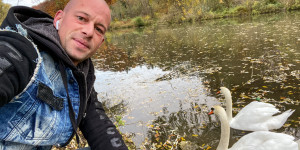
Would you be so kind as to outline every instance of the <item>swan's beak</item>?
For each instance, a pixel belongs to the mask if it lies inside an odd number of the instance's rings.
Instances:
[[[222,92],[220,91],[219,91],[215,94],[220,94]]]
[[[210,115],[214,114],[214,111],[212,110],[207,114]]]

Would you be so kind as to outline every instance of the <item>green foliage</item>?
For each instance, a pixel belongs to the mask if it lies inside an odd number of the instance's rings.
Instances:
[[[300,8],[300,4],[296,4],[292,5],[289,9],[290,10],[299,10]]]
[[[10,7],[10,5],[8,4],[3,3],[2,0],[0,0],[0,23],[2,23],[2,22],[6,16],[8,11]]]
[[[134,18],[133,21],[135,26],[138,27],[145,26],[145,23],[143,19],[141,19],[143,18],[139,16],[139,17]]]
[[[121,20],[130,18],[134,18],[138,16],[144,16],[148,15],[152,17],[154,17],[154,12],[153,10],[154,6],[152,6],[152,2],[148,0],[118,0],[116,3],[111,6],[112,12],[112,18],[115,20]]]
[[[118,127],[123,126],[125,125],[125,121],[122,120],[122,116],[118,115],[116,117],[115,115],[116,124],[114,124]]]
[[[220,3],[220,0],[207,0],[207,2],[206,0],[204,4],[203,2],[204,11],[208,11],[206,12],[213,11],[219,11],[224,9],[225,7],[224,3]]]
[[[228,14],[231,15],[235,16],[242,15],[246,15],[251,14],[251,9],[250,9],[246,6],[241,5],[233,8],[231,8],[229,9]]]
[[[300,0],[286,0],[289,2],[286,2],[287,6],[287,10],[296,10],[300,9]]]
[[[257,14],[266,13],[275,12],[279,11],[283,9],[283,5],[277,1],[275,0],[266,0],[262,1],[259,1],[261,2],[255,1],[252,7],[253,11],[253,14]]]

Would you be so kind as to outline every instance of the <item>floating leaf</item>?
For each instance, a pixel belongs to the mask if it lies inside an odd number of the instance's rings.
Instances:
[[[155,136],[155,137],[159,137],[160,135],[157,130]]]

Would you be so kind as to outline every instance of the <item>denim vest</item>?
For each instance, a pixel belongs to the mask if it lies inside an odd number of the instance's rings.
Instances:
[[[23,91],[18,95],[9,103],[0,108],[0,149],[19,149],[23,146],[43,146],[58,145],[56,146],[64,145],[71,137],[73,133],[72,125],[69,116],[69,111],[66,90],[63,83],[58,63],[54,61],[52,57],[45,52],[39,53],[39,58],[35,72],[31,80]],[[70,68],[66,68],[67,80],[69,94],[73,108],[75,112],[75,118],[77,118],[80,104],[79,91],[79,86]],[[59,109],[52,104],[56,105],[56,101],[60,101]]]

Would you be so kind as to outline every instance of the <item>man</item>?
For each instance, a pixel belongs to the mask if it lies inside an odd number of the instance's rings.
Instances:
[[[111,20],[110,11],[108,6],[104,0],[71,0],[66,6],[64,10],[59,10],[53,19],[48,15],[40,11],[25,7],[20,6],[11,8],[1,26],[0,35],[0,149],[50,149],[54,145],[62,147],[68,144],[74,135],[78,138],[76,130],[78,126],[92,149],[101,149],[105,150],[116,149],[127,149],[120,134],[105,113],[101,103],[97,99],[97,95],[93,86],[95,78],[94,73],[94,68],[90,58],[100,46],[104,40],[104,35],[108,28]]]

